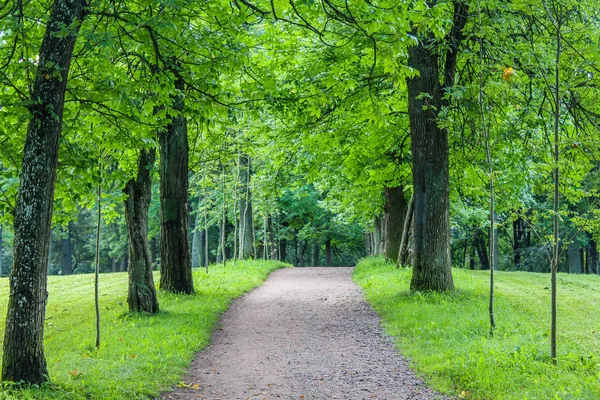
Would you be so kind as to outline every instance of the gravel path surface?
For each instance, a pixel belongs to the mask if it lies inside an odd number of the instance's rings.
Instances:
[[[255,399],[439,399],[444,398],[425,387],[409,368],[407,362],[397,355],[391,340],[382,333],[378,316],[365,301],[360,290],[351,280],[352,268],[292,268],[275,271],[264,285],[236,301],[224,315],[209,347],[197,355],[185,380],[190,387],[177,389],[163,395],[163,399],[210,399],[214,400]]]

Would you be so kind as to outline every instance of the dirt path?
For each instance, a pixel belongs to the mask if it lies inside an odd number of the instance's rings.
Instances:
[[[253,399],[436,399],[443,398],[431,392],[409,369],[406,361],[397,355],[391,340],[383,335],[377,315],[363,299],[361,291],[351,280],[352,268],[295,268],[275,271],[264,285],[236,301],[223,317],[220,327],[214,335],[212,345],[197,355],[185,380],[192,388],[178,388],[164,395],[164,399],[210,399],[214,400]]]

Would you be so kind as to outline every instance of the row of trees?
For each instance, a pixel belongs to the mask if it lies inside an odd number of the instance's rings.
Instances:
[[[493,272],[497,258],[507,270],[509,256],[520,269],[547,270],[551,258],[554,272],[559,266],[559,244],[572,243],[575,237],[590,249],[582,259],[596,272],[595,241],[600,230],[594,217],[596,190],[598,109],[596,104],[598,51],[596,3],[565,0],[499,2],[495,0],[465,1],[323,1],[241,0],[144,2],[118,1],[47,0],[35,3],[7,2],[0,6],[0,80],[3,123],[0,142],[1,217],[14,237],[8,314],[4,344],[3,380],[38,383],[47,379],[42,340],[52,225],[68,246],[70,221],[101,204],[106,227],[122,244],[108,247],[111,260],[123,255],[122,238],[128,237],[129,303],[132,311],[159,311],[151,270],[159,257],[161,290],[192,294],[191,265],[206,265],[211,255],[222,260],[248,257],[291,259],[288,242],[294,242],[294,261],[300,265],[309,246],[317,263],[333,263],[334,247],[358,255],[358,246],[413,268],[412,291],[453,290],[451,263],[462,265],[473,248]],[[548,257],[542,262],[526,252],[532,248]],[[558,231],[559,218],[570,230]],[[156,240],[150,247],[147,234]]]

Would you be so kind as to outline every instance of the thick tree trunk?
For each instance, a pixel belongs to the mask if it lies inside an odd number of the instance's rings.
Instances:
[[[409,239],[411,235],[414,216],[414,196],[412,196],[409,202],[408,208],[405,214],[403,225],[402,237],[397,262],[397,267],[402,266],[410,266],[411,264],[409,257]]]
[[[386,200],[384,209],[385,223],[386,228],[385,233],[386,237],[385,242],[385,255],[386,259],[394,263],[398,261],[399,250],[401,244],[404,224],[407,211],[407,205],[402,187],[398,186],[385,188],[385,196]]]
[[[45,311],[47,296],[47,274],[51,223],[59,139],[61,134],[65,92],[71,59],[80,24],[84,17],[84,0],[55,0],[39,53],[38,69],[31,96],[33,101],[29,107],[31,114],[24,148],[19,191],[15,210],[14,227],[14,260],[10,282],[10,292],[3,348],[2,380],[38,384],[48,379],[43,343]]]
[[[320,245],[316,239],[313,243],[312,264],[312,266],[316,267],[319,266],[319,259]]]
[[[240,197],[240,210],[239,255],[239,259],[255,258],[254,247],[254,238],[253,215],[251,197],[251,192],[249,187],[251,171],[250,160],[247,156],[240,156],[240,181],[242,189],[242,194]]]
[[[325,264],[328,268],[332,266],[332,253],[331,238],[327,238],[325,244]]]
[[[161,261],[160,266],[161,272],[160,289],[170,292],[190,294],[194,292],[193,286],[191,257],[188,239],[188,155],[189,150],[186,117],[174,114],[183,110],[185,102],[181,96],[175,96],[173,108],[174,112],[166,129],[159,134],[160,153],[160,192],[161,214],[161,230],[160,241]],[[175,88],[181,91],[185,89],[184,81],[178,77],[175,83]]]
[[[568,244],[568,259],[569,273],[576,274],[582,274],[582,269],[580,253],[580,247],[578,242],[575,240]]]
[[[72,255],[72,224],[70,221],[67,227],[66,237],[61,240],[61,271],[62,275],[71,275],[73,272]]]
[[[111,262],[111,271],[114,273],[118,272],[119,268],[118,267],[118,259],[116,257],[112,257]]]
[[[152,273],[153,265],[147,238],[148,210],[150,203],[152,190],[150,169],[153,165],[155,160],[155,149],[141,150],[139,155],[137,177],[129,181],[126,185],[124,192],[128,197],[125,201],[125,215],[128,231],[129,253],[129,285],[127,302],[129,306],[129,310],[133,312],[141,312],[156,313],[159,309],[158,301]]]
[[[449,203],[449,176],[448,139],[447,132],[438,126],[437,117],[442,105],[439,81],[438,58],[435,48],[421,41],[417,45],[409,49],[409,65],[420,73],[408,81],[408,95],[410,127],[412,146],[414,201],[413,271],[410,290],[417,291],[445,291],[454,289],[451,267],[450,248]]]

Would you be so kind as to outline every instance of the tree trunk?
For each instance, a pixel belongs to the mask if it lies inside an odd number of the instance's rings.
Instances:
[[[219,240],[217,244],[217,248],[216,261],[218,263],[222,263],[223,261],[223,248],[222,250],[223,241],[222,239],[224,235],[224,224],[222,220],[219,226]]]
[[[407,205],[403,190],[401,186],[395,187],[385,187],[385,199],[384,216],[386,229],[385,230],[385,254],[386,260],[397,263],[402,237],[405,218],[407,211]]]
[[[331,267],[332,265],[332,253],[331,238],[327,238],[325,244],[325,264],[327,267]]]
[[[474,247],[476,248],[477,254],[479,258],[482,271],[483,270],[489,270],[490,268],[489,260],[488,255],[485,237],[482,231],[478,230],[475,236],[474,243]]]
[[[0,277],[4,276],[3,275],[3,255],[4,251],[3,246],[3,227],[1,222],[0,225]]]
[[[112,257],[111,262],[111,271],[114,273],[118,272],[118,259],[116,257]]]
[[[275,238],[275,234],[273,226],[273,217],[269,215],[268,224],[269,240],[270,246],[271,260],[279,260],[279,255],[277,243]]]
[[[240,156],[240,180],[243,193],[240,197],[240,226],[239,249],[239,258],[241,259],[254,258],[254,236],[253,217],[250,186],[249,188],[251,171],[250,160],[247,156]]]
[[[73,273],[72,254],[72,222],[69,222],[66,233],[67,237],[61,239],[61,271],[62,275],[70,275]]]
[[[415,198],[413,250],[413,271],[411,283],[411,291],[445,291],[454,289],[451,267],[450,250],[449,202],[448,141],[447,132],[438,126],[437,115],[442,106],[439,80],[438,57],[435,49],[420,41],[417,45],[409,48],[409,66],[418,71],[419,75],[407,80],[410,128],[412,145],[414,198]]]
[[[582,268],[580,254],[580,247],[578,242],[575,240],[568,244],[568,259],[569,273],[574,274],[582,274]]]
[[[84,9],[85,2],[80,0],[55,0],[39,53],[38,68],[31,96],[32,102],[28,108],[31,114],[24,148],[19,191],[15,210],[14,227],[14,259],[10,282],[10,292],[3,348],[2,380],[38,384],[48,380],[48,375],[43,345],[45,310],[47,295],[47,274],[51,225],[59,139],[61,135],[65,93],[72,54],[80,26],[85,14]]]
[[[206,263],[204,251],[205,236],[204,234],[205,230],[200,228],[203,224],[203,216],[200,211],[204,197],[201,195],[198,200],[197,214],[196,215],[195,229],[192,236],[193,237],[192,244],[192,268],[205,267]]]
[[[287,261],[286,260],[287,252],[287,239],[284,238],[279,241],[279,260],[283,262]]]
[[[515,270],[520,270],[521,266],[521,244],[524,234],[524,221],[519,216],[513,223],[513,254],[514,264]]]
[[[161,270],[160,289],[170,292],[190,294],[194,292],[192,274],[191,256],[189,247],[188,236],[188,156],[189,151],[186,116],[176,114],[184,109],[184,99],[180,96],[175,96],[173,108],[174,112],[166,129],[159,134],[160,154],[160,192],[161,214],[161,232],[160,239],[161,261],[160,266]],[[176,78],[175,88],[181,91],[185,91],[185,84],[181,78]]]
[[[299,267],[303,267],[304,265],[304,256],[306,245],[306,241],[302,240],[299,241],[299,246],[297,262],[297,266]]]
[[[128,196],[125,202],[125,217],[128,230],[129,256],[129,285],[127,301],[131,312],[141,312],[156,313],[159,309],[158,301],[152,273],[153,265],[147,238],[148,210],[151,199],[152,190],[150,170],[155,162],[155,149],[141,150],[139,155],[137,176],[135,180],[131,179],[125,186],[124,193]]]
[[[374,218],[374,255],[377,255],[382,253],[382,247],[384,242],[383,233],[383,222],[380,216]]]
[[[593,274],[597,274],[598,272],[597,264],[598,260],[598,255],[597,246],[596,242],[592,239],[590,239],[589,247],[587,256],[589,273]]]
[[[121,259],[119,269],[120,272],[127,272],[128,270],[128,255],[127,253],[121,257]]]
[[[157,262],[158,261],[159,261],[158,246],[156,237],[153,237],[150,242],[150,246],[151,258],[153,265],[153,269]]]
[[[411,264],[409,260],[409,237],[412,230],[412,227],[414,215],[414,196],[412,196],[409,202],[407,211],[406,211],[404,220],[403,225],[402,237],[397,262],[397,267],[402,266],[408,266]]]
[[[315,267],[319,266],[319,259],[320,245],[316,239],[313,243],[313,252],[312,265]]]

